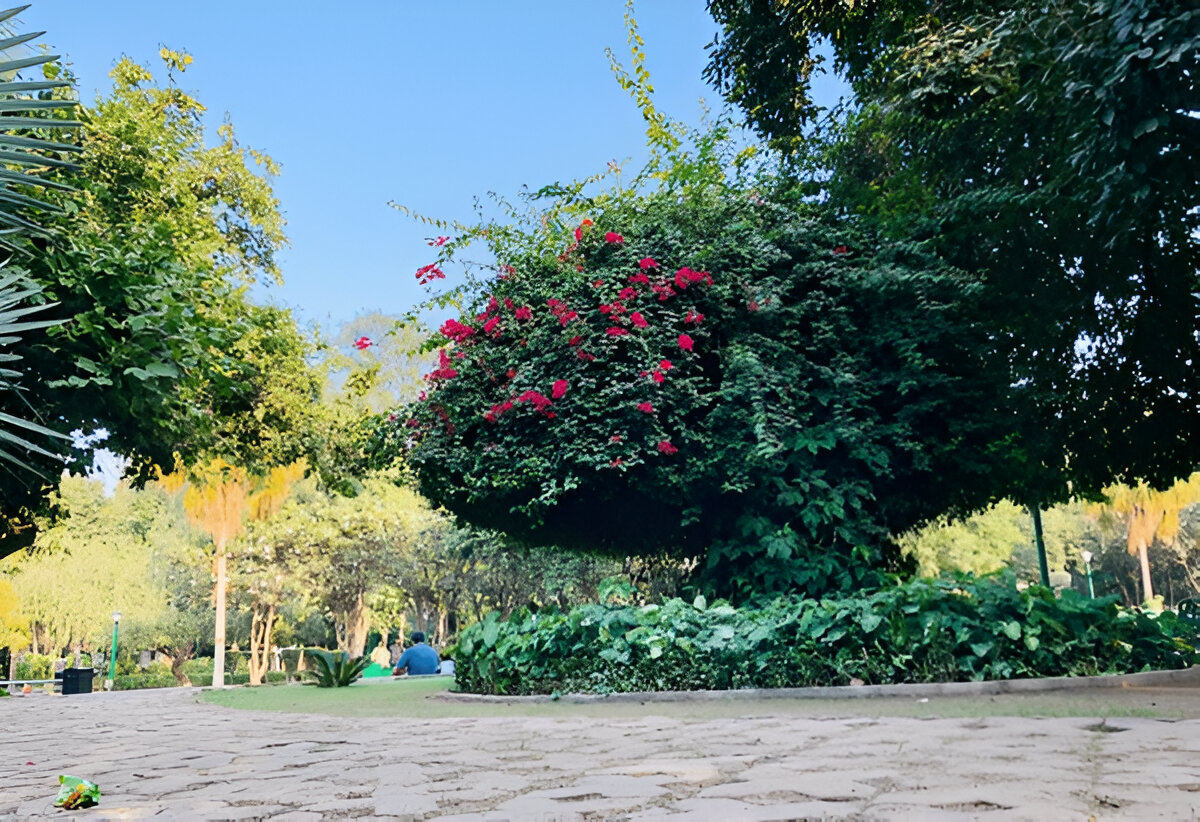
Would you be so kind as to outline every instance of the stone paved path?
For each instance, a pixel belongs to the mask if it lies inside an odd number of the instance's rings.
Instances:
[[[366,818],[469,820],[842,820],[1196,820],[1200,815],[1200,720],[991,718],[985,719],[818,719],[784,716],[696,721],[649,716],[641,719],[460,718],[405,722],[248,712],[197,703],[192,688],[0,700],[0,818],[286,820]],[[91,778],[104,790],[102,805],[89,811],[61,812],[52,807],[59,772]]]

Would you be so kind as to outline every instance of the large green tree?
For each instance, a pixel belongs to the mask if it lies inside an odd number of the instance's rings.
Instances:
[[[707,74],[764,135],[801,152],[818,114],[808,93],[813,72],[824,70],[819,43],[831,43],[833,67],[851,82],[858,103],[832,147],[822,147],[831,202],[847,212],[876,222],[892,235],[922,240],[957,266],[977,274],[984,287],[980,318],[991,328],[997,357],[1007,361],[1013,398],[1024,410],[1015,453],[1027,462],[1024,500],[1098,491],[1115,478],[1167,485],[1200,465],[1200,369],[1200,230],[1200,97],[1196,87],[1200,15],[1174,0],[1101,0],[1094,2],[871,0],[864,2],[778,0],[710,0],[709,7],[722,27]]]

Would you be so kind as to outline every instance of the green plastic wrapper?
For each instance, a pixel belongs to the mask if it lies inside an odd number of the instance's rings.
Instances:
[[[85,808],[98,804],[101,794],[99,786],[91,781],[67,775],[59,775],[60,788],[54,806],[68,809]]]

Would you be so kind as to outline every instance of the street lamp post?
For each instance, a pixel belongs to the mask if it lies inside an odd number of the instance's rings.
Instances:
[[[1095,555],[1090,551],[1085,550],[1080,553],[1085,566],[1085,571],[1088,588],[1089,598],[1093,599],[1095,598],[1093,581],[1091,567],[1091,561]]]
[[[108,676],[105,682],[105,690],[112,690],[114,683],[116,662],[118,646],[118,627],[121,614],[120,610],[112,612],[113,623],[113,627]]]

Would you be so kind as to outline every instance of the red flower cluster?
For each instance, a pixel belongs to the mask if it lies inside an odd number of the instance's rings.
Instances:
[[[429,240],[428,239],[427,244],[434,247],[439,247],[444,245],[450,238],[447,236],[439,236],[435,239]]]
[[[559,320],[560,324],[564,327],[579,316],[577,312],[570,310],[568,306],[563,302],[555,298],[549,298],[546,302],[552,314]]]
[[[613,326],[606,329],[606,334],[611,337],[616,337],[628,335],[629,331],[621,327]]]
[[[568,381],[561,379],[554,381],[552,388],[552,399],[559,399],[564,396],[567,391],[569,386]]]
[[[638,328],[647,328],[649,324],[648,323],[640,312],[633,312],[630,317],[630,319],[633,325]]]
[[[689,352],[693,352],[693,340],[688,334],[681,334],[678,338],[678,344],[681,349]]]
[[[485,420],[494,424],[501,415],[513,408],[513,404],[510,400],[493,406],[483,415]]]
[[[841,255],[848,254],[849,250],[848,246],[844,245],[839,245],[834,247],[832,251],[833,255]]]
[[[645,257],[639,261],[640,268],[644,270],[660,267],[660,264],[651,257]]]
[[[704,319],[704,315],[689,309],[685,317],[685,323],[699,325]]]
[[[500,336],[501,331],[496,329],[499,323],[499,317],[492,317],[483,324],[482,329],[485,334],[492,335],[495,339]]]
[[[674,280],[676,287],[684,290],[689,284],[703,282],[707,285],[712,285],[712,278],[710,274],[702,271],[698,272],[687,267],[683,267],[677,271]]]
[[[517,320],[530,320],[532,317],[532,310],[530,306],[523,306],[515,309],[514,315]]]
[[[362,336],[354,341],[354,345],[359,351],[365,350],[373,345],[372,341],[367,336]]]
[[[439,367],[428,374],[426,378],[430,380],[447,380],[458,376],[458,371],[452,367],[451,361],[445,350],[441,349],[439,352]]]
[[[659,452],[668,455],[672,455],[678,452],[678,449],[667,440],[659,441],[657,448]]]
[[[623,243],[624,239],[623,236],[615,232],[608,231],[605,235],[605,241],[609,243],[616,244]]]
[[[432,263],[418,268],[415,274],[419,284],[424,285],[436,279],[445,279],[445,275],[440,268],[439,269],[436,264]]]
[[[653,413],[654,410],[651,402],[644,402],[637,404],[636,408],[640,411],[647,413]]]
[[[547,410],[552,404],[552,401],[547,397],[536,391],[529,390],[520,395],[516,401],[530,404],[540,413],[550,418],[554,417],[554,413]]]
[[[448,319],[439,330],[446,337],[457,342],[465,342],[475,333],[475,329],[471,326],[462,323],[454,319]]]

